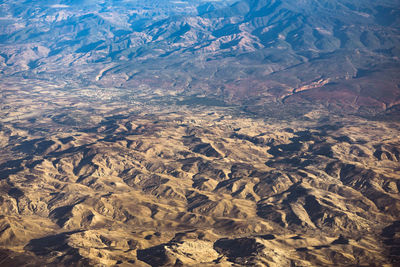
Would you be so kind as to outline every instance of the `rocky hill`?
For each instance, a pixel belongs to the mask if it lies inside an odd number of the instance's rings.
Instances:
[[[398,266],[400,261],[400,152],[399,1],[249,0],[230,1],[84,0],[0,1],[0,266]]]

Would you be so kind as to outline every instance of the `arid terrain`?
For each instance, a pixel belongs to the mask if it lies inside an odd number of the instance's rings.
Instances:
[[[396,121],[373,121],[354,116],[335,116],[320,109],[295,120],[251,117],[236,107],[194,106],[163,104],[153,105],[102,99],[102,95],[88,97],[88,92],[80,90],[66,92],[43,82],[36,87],[14,86],[2,92],[1,121],[0,196],[0,266],[24,265],[72,266],[102,265],[135,266],[191,265],[204,266],[395,266],[399,262],[400,206],[400,123]]]
[[[0,266],[260,266],[400,266],[400,0],[232,0],[227,1],[197,0],[10,0],[0,2]]]

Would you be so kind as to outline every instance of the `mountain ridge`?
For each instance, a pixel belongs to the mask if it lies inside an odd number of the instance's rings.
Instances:
[[[18,0],[0,1],[0,266],[375,266],[397,266],[399,262],[400,204],[400,150],[399,1],[255,0],[224,1],[102,0]]]
[[[70,8],[54,8],[67,13],[65,19],[47,22],[47,17],[38,20],[42,15],[34,15],[32,21],[38,31],[31,27],[8,34],[3,34],[1,49],[2,72],[6,75],[28,76],[32,74],[48,79],[64,72],[71,76],[70,69],[84,67],[86,74],[78,70],[74,79],[85,85],[85,80],[99,87],[105,87],[113,83],[122,89],[136,88],[139,84],[156,90],[186,92],[190,95],[202,92],[230,102],[233,98],[237,102],[241,102],[241,91],[252,94],[246,86],[246,79],[258,86],[255,98],[261,97],[268,102],[277,101],[287,96],[287,92],[322,78],[333,82],[339,80],[346,89],[357,95],[349,83],[356,79],[358,70],[369,70],[373,62],[381,67],[390,64],[398,68],[399,46],[398,8],[394,2],[354,2],[342,1],[338,3],[305,1],[238,1],[230,6],[215,8],[205,13],[180,15],[180,9],[172,16],[161,13],[151,23],[147,14],[140,14],[139,9],[123,9],[125,3],[128,7],[136,5],[129,2],[113,2],[109,8],[96,11],[63,11]],[[381,104],[388,106],[396,105],[398,98],[398,88],[395,82],[387,87],[393,96],[394,102]],[[342,55],[356,71],[343,71],[338,61]],[[219,86],[209,80],[219,72],[224,73],[225,78]],[[322,65],[312,63],[322,59],[330,66],[331,72],[327,73]],[[291,73],[290,69],[301,65],[306,71]],[[194,9],[202,5],[191,1],[184,4]],[[6,4],[2,7],[11,14],[20,15]],[[10,31],[14,24],[6,24],[4,32]],[[229,58],[239,59],[228,67]],[[109,69],[106,73],[102,72],[101,79],[97,79],[99,71]],[[185,80],[193,83],[194,79],[198,80],[195,84],[180,83]],[[385,114],[385,109],[378,108],[376,112]],[[209,67],[216,69],[216,73],[209,73]],[[365,102],[360,107],[374,107]],[[175,84],[175,90],[164,84]],[[386,80],[397,79],[393,76],[387,76]],[[273,73],[281,73],[279,79]],[[378,101],[373,94],[368,96]],[[153,84],[147,81],[153,77]],[[263,67],[271,71],[264,72]],[[350,101],[345,96],[344,102]],[[230,86],[230,90],[223,89]]]

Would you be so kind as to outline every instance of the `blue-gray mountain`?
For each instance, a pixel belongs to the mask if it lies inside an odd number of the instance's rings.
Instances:
[[[348,266],[399,266],[400,222],[400,57],[399,1],[235,0],[231,1],[201,0],[77,0],[55,1],[0,0],[0,266]]]
[[[187,96],[199,94],[219,99],[229,104],[236,103],[251,105],[251,112],[271,113],[270,106],[306,105],[317,102],[335,110],[359,111],[366,114],[377,113],[393,114],[399,109],[400,93],[399,85],[400,27],[400,1],[322,1],[264,0],[222,1],[106,1],[82,0],[78,1],[5,1],[1,4],[0,49],[1,74],[2,78],[12,76],[56,80],[60,79],[74,87],[90,84],[102,87],[112,86],[133,91],[145,88],[151,92],[155,90],[169,91]]]

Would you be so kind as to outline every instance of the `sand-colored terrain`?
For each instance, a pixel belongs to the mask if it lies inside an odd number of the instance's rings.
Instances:
[[[1,92],[0,145],[0,266],[88,266],[371,266],[395,266],[399,263],[400,205],[400,123],[375,121],[349,116],[344,118],[316,110],[295,121],[266,118],[252,118],[232,107],[157,105],[132,101],[115,101],[119,91],[110,93],[111,98],[90,89],[65,91],[47,84],[30,87],[16,83]]]
[[[331,266],[400,266],[400,1],[344,0],[335,1],[307,0],[178,0],[114,1],[93,0],[42,1],[10,0],[0,2],[0,266]]]

